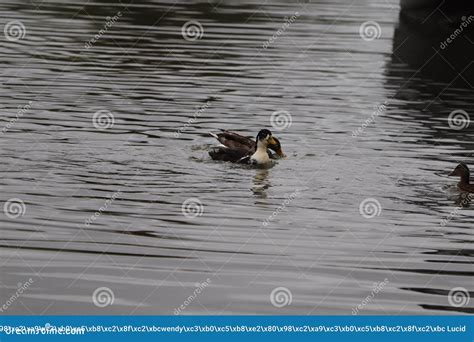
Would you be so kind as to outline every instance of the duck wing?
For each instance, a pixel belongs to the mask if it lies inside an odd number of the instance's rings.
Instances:
[[[215,137],[220,143],[227,147],[231,149],[246,151],[248,153],[255,151],[256,144],[251,138],[243,136],[237,133],[225,130],[222,130],[222,132],[215,134],[211,133],[211,135]]]

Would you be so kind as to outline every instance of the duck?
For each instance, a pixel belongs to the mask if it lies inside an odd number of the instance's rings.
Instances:
[[[470,184],[470,172],[468,167],[465,163],[461,162],[449,175],[450,176],[458,176],[461,178],[459,183],[458,181],[458,188],[463,191],[474,193],[474,184]]]
[[[231,162],[242,163],[263,164],[267,163],[272,159],[283,158],[287,156],[282,151],[280,142],[277,138],[273,137],[271,132],[267,129],[262,129],[257,135],[256,141],[252,140],[252,138],[244,136],[234,132],[226,130],[221,130],[219,134],[209,133],[222,144],[209,150],[209,154],[213,160],[229,161]],[[274,151],[276,153],[271,153],[270,149]]]

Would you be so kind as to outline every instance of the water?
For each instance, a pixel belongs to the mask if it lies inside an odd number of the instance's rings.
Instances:
[[[441,314],[473,312],[472,303],[450,304],[450,290],[459,286],[472,291],[473,208],[461,197],[449,173],[461,159],[473,166],[473,124],[457,131],[449,127],[448,116],[455,109],[472,113],[474,101],[469,54],[455,54],[456,45],[447,63],[435,51],[448,34],[428,35],[400,19],[398,1],[339,1],[300,3],[246,1],[184,2],[142,0],[123,5],[112,1],[68,2],[57,1],[35,2],[6,0],[0,6],[3,27],[10,20],[21,20],[27,33],[19,41],[4,40],[0,52],[2,68],[1,108],[1,158],[0,203],[19,198],[21,216],[1,214],[1,302],[9,304],[3,314],[378,314]],[[254,137],[260,128],[272,128],[288,157],[269,169],[259,170],[210,160],[206,152],[213,141],[206,132],[226,128]],[[368,42],[358,34],[361,24],[374,19],[381,26],[380,38]],[[205,34],[195,41],[183,39],[181,28],[189,20],[199,21]],[[271,127],[270,118],[273,111],[288,111],[292,123],[280,131]],[[368,200],[374,212],[360,213],[360,204]],[[183,216],[182,204],[191,198],[191,211]],[[20,283],[25,289],[19,298],[10,301]],[[94,126],[93,117],[97,111],[105,119]],[[433,57],[427,65],[421,51]],[[110,25],[100,34],[108,19]]]

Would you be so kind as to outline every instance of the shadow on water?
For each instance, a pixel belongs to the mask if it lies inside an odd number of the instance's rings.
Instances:
[[[399,23],[395,31],[393,49],[393,64],[403,63],[407,64],[416,70],[415,80],[430,80],[430,87],[424,87],[430,89],[436,97],[443,95],[443,90],[450,88],[456,88],[473,89],[474,69],[472,54],[466,53],[472,50],[474,43],[474,18],[472,10],[465,9],[460,11],[444,9],[440,10],[426,9],[418,10],[401,10],[399,17]]]
[[[474,130],[473,120],[474,96],[472,91],[474,86],[474,64],[472,52],[474,47],[474,16],[470,16],[474,5],[466,2],[462,10],[442,7],[438,9],[430,8],[400,10],[399,21],[394,32],[392,54],[387,66],[386,79],[386,88],[395,95],[387,101],[395,111],[404,112],[403,120],[414,120],[423,127],[424,138],[418,138],[418,143],[425,145],[427,149],[450,148],[454,151],[451,158],[443,155],[432,157],[444,161],[448,161],[455,165],[456,161],[467,160],[472,161],[474,146],[473,136]],[[455,217],[459,211],[470,207],[471,199],[470,195],[456,190],[449,197],[449,201],[457,206],[454,211],[447,215],[447,220]],[[473,250],[460,249],[438,249],[421,253],[442,256],[471,258]],[[418,302],[419,307],[429,310],[474,313],[474,309],[469,307],[455,307],[451,305],[437,305]],[[450,296],[449,289],[436,289],[430,286],[428,281],[427,287],[399,287],[402,290],[446,297]],[[448,117],[454,110],[461,110],[469,115],[461,130],[451,126]],[[461,272],[449,269],[444,270],[412,269],[408,271],[424,275],[428,273],[467,276],[473,276],[472,272]],[[417,189],[419,198],[430,198],[432,189]],[[470,234],[466,233],[465,238],[456,240],[461,246],[470,242]],[[423,200],[424,205],[433,208],[439,205],[438,201]],[[420,130],[419,126],[412,129],[409,124],[402,130],[411,131]],[[445,236],[460,234],[449,230],[440,235]],[[442,262],[456,264],[464,262],[450,259]],[[446,177],[450,170],[440,170],[440,176]],[[462,26],[462,22],[468,23],[462,28],[462,34],[455,33]],[[441,262],[437,260],[424,260],[424,262]],[[394,271],[407,272],[402,269],[390,269]],[[433,234],[439,234],[439,230],[435,228]],[[452,39],[453,32],[457,37]],[[401,119],[393,117],[394,121]]]
[[[472,53],[467,53],[474,48],[474,17],[468,9],[474,4],[466,4],[461,10],[442,7],[438,10],[430,8],[400,10],[398,23],[394,32],[392,53],[387,66],[385,87],[394,95],[387,101],[396,114],[392,119],[407,121],[406,125],[401,128],[409,134],[418,135],[421,130],[424,134],[416,138],[417,142],[433,150],[437,149],[450,151],[450,153],[433,154],[430,158],[450,162],[452,166],[437,173],[442,177],[446,177],[451,168],[459,162],[464,161],[470,164],[473,156],[474,144],[472,137],[474,133],[474,114],[471,110],[474,106],[474,62]],[[454,34],[455,38],[449,44],[446,40]],[[398,116],[402,111],[404,116]],[[418,126],[410,125],[415,122]],[[462,25],[462,31],[458,30]]]
[[[438,305],[424,304],[420,304],[421,307],[428,310],[437,310],[471,314],[474,313],[474,308],[464,307],[459,306],[459,307],[454,306],[450,305]],[[450,295],[449,291],[442,289],[437,289],[429,288],[431,289],[423,288],[402,288],[402,290],[412,291],[415,292],[443,297],[451,296]],[[474,292],[471,291],[467,293],[471,299],[474,294]]]
[[[392,55],[387,70],[387,88],[396,93],[394,99],[407,100],[399,107],[429,128],[434,139],[425,141],[429,144],[437,144],[439,139],[448,138],[457,138],[462,141],[462,145],[466,150],[465,157],[473,156],[474,142],[469,138],[474,132],[474,125],[469,125],[461,130],[449,129],[447,120],[450,113],[455,110],[462,110],[470,112],[474,102],[474,96],[472,92],[474,85],[474,63],[472,54],[466,52],[472,51],[474,47],[474,16],[470,16],[464,11],[457,11],[453,12],[445,10],[449,17],[442,12],[428,9],[402,10],[399,16],[399,22],[394,34]],[[446,40],[460,27],[463,21],[467,23],[469,19],[467,26],[451,43],[445,44]]]

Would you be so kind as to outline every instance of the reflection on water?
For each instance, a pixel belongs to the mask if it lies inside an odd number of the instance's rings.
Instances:
[[[271,184],[268,180],[269,172],[267,169],[259,169],[255,171],[254,182],[254,186],[252,187],[252,191],[256,197],[265,198],[267,198],[266,190],[271,186]]]
[[[433,85],[429,87],[435,97],[443,95],[443,89],[462,88],[472,89],[472,81],[474,77],[474,69],[472,65],[472,55],[466,52],[472,50],[473,38],[473,29],[469,27],[474,18],[469,16],[465,9],[460,11],[450,12],[445,9],[436,12],[429,8],[425,9],[401,11],[394,37],[394,51],[392,55],[393,62],[407,64],[418,71],[416,79],[420,76],[422,80],[430,80]]]
[[[469,208],[472,200],[472,195],[468,193],[462,192],[456,199],[455,204],[460,207]]]
[[[378,282],[386,284],[373,300],[357,312],[361,314],[473,313],[472,304],[450,305],[450,290],[456,287],[472,290],[472,230],[474,210],[456,188],[456,180],[447,176],[461,159],[474,167],[473,124],[453,128],[447,117],[456,109],[472,114],[472,56],[458,51],[468,51],[472,28],[441,52],[440,44],[453,25],[435,30],[438,13],[420,25],[418,12],[400,12],[397,0],[355,3],[345,0],[289,4],[282,1],[163,2],[143,0],[131,2],[76,2],[50,1],[35,5],[27,1],[2,1],[2,25],[11,20],[21,20],[27,30],[23,39],[5,42],[0,51],[3,73],[1,155],[1,203],[12,200],[19,212],[0,215],[1,298],[9,299],[19,283],[31,278],[35,281],[5,314],[69,314],[72,306],[78,314],[173,314],[200,282],[210,284],[181,314],[351,314]],[[287,157],[266,170],[211,161],[206,150],[213,142],[207,133],[222,128],[253,136],[262,128],[270,128],[280,140]],[[270,295],[276,287],[283,287],[292,293],[292,304],[279,309],[271,304]],[[98,287],[108,287],[115,297],[114,304],[103,308],[94,305],[93,294]],[[377,20],[381,30],[379,39],[362,39],[358,32],[362,22]],[[275,110],[291,113],[292,123],[280,130],[271,128],[270,116]],[[194,19],[204,28],[200,39],[183,39],[182,26]],[[84,47],[119,10],[123,14],[89,47]],[[297,11],[297,19],[285,25]]]

